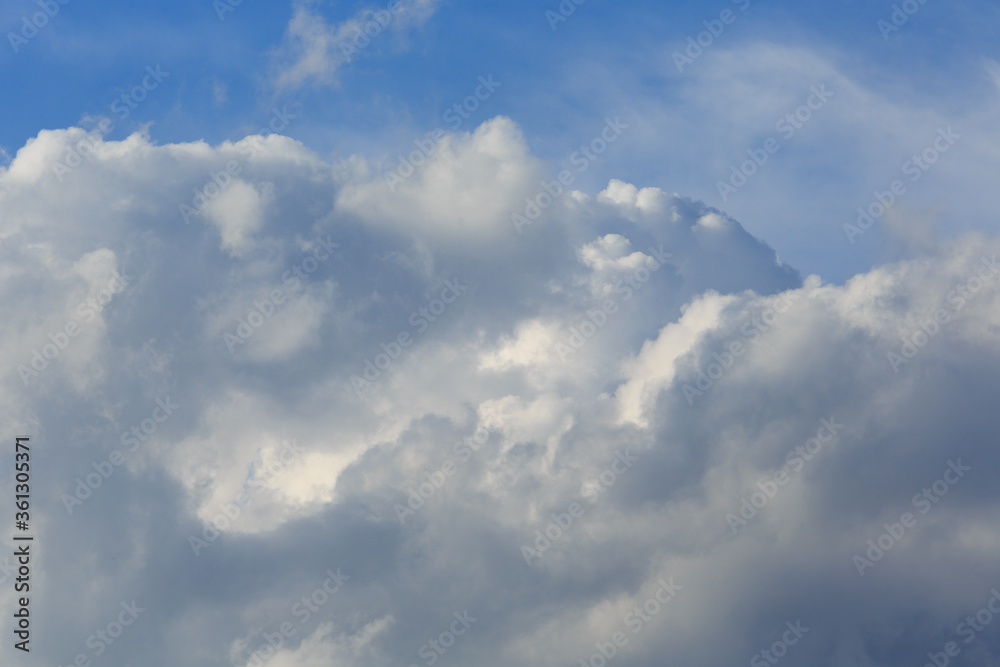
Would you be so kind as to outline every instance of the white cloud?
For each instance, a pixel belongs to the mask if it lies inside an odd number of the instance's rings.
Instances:
[[[630,214],[630,220],[636,211],[651,216],[662,213],[667,196],[661,189],[653,187],[645,187],[640,189],[633,185],[613,178],[606,189],[597,194],[597,200],[606,203],[615,204],[627,210]]]
[[[492,243],[512,230],[511,218],[524,196],[537,194],[543,174],[540,161],[531,156],[519,126],[507,117],[498,117],[481,124],[474,132],[446,135],[428,154],[424,163],[416,166],[414,174],[400,184],[391,187],[387,179],[380,175],[345,186],[337,198],[340,208],[372,223],[389,225],[398,230],[407,229],[413,234],[426,235],[438,241],[458,238],[467,243]],[[363,174],[368,172],[365,165],[357,168]]]
[[[331,84],[337,80],[338,71],[364,54],[373,42],[388,38],[387,33],[397,33],[423,24],[432,16],[441,0],[404,0],[366,8],[357,12],[354,16],[339,23],[331,24],[317,11],[313,0],[296,0],[292,17],[287,27],[284,44],[276,53],[278,68],[276,84],[279,89],[295,89],[308,83]]]

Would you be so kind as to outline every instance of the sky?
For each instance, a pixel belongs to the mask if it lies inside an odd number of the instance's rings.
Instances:
[[[997,416],[992,402],[1000,360],[1000,248],[994,192],[1000,165],[1000,6],[985,1],[660,2],[395,0],[391,2],[11,0],[0,7],[0,265],[0,399],[7,452],[0,461],[0,495],[15,513],[18,436],[30,438],[30,526],[6,530],[0,563],[1,665],[255,667],[776,665],[821,667],[991,666],[1000,658]],[[32,535],[29,590],[17,592],[16,536]]]

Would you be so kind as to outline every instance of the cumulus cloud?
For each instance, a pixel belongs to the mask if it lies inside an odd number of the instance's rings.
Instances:
[[[41,133],[0,172],[0,295],[15,326],[1,330],[3,417],[19,432],[33,434],[45,480],[38,496],[41,589],[36,598],[44,658],[62,664],[90,651],[86,639],[134,599],[144,612],[108,650],[109,664],[278,666],[426,664],[429,658],[491,666],[579,664],[622,633],[615,664],[738,664],[780,640],[790,623],[809,628],[782,661],[789,665],[914,665],[955,637],[957,623],[984,606],[998,583],[993,388],[1000,363],[999,240],[968,236],[837,284],[801,275],[724,212],[651,185],[613,181],[593,196],[565,192],[521,235],[510,221],[546,173],[511,120],[496,117],[470,133],[442,137],[420,170],[393,192],[361,156],[334,166],[284,136],[233,143],[157,145],[147,134],[95,145],[84,166],[62,175],[53,169],[84,135],[76,128]],[[965,651],[983,665],[997,659],[997,626],[989,625]],[[191,200],[233,160],[241,172],[203,207]],[[125,461],[88,484],[116,449]],[[323,587],[339,567],[349,578],[333,593]],[[97,298],[89,322],[76,307]],[[107,288],[116,273],[129,278],[123,288]],[[81,331],[59,344],[71,319]],[[197,209],[187,222],[179,204]]]

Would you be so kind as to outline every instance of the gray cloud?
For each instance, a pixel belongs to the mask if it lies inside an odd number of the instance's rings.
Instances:
[[[199,143],[157,146],[145,135],[98,143],[88,164],[59,181],[51,168],[84,133],[78,129],[41,132],[0,174],[0,296],[12,325],[1,332],[5,421],[34,442],[38,590],[33,601],[43,659],[67,665],[80,653],[105,665],[246,665],[280,643],[264,664],[274,666],[430,664],[537,665],[578,664],[624,633],[611,663],[641,667],[671,661],[717,665],[746,662],[783,639],[790,623],[809,628],[780,661],[788,665],[910,665],[955,640],[974,665],[996,661],[998,627],[990,623],[967,644],[955,628],[988,601],[997,582],[992,392],[997,366],[996,238],[967,237],[836,285],[800,275],[726,214],[678,195],[613,180],[601,193],[567,192],[519,235],[510,221],[546,175],[512,120],[501,118],[439,142],[425,168],[394,193],[360,156],[333,166],[284,136],[212,147]],[[178,208],[231,160],[246,161],[230,204],[183,219]],[[71,515],[62,499],[117,450],[134,427],[147,436]],[[907,511],[917,522],[860,577],[854,559]],[[133,602],[144,610],[100,656],[86,643]],[[72,320],[81,328],[36,376],[19,373],[45,345]],[[971,468],[924,512],[917,497],[959,459]],[[77,307],[105,291],[115,272],[132,277],[87,319]],[[179,407],[150,434],[142,427],[167,395]],[[465,612],[476,619],[449,647],[447,633]],[[745,498],[755,511],[734,534],[726,515],[739,515]],[[666,605],[652,604],[663,581],[681,586]],[[380,371],[359,393],[350,378],[364,376],[369,361]],[[823,419],[844,425],[815,448]],[[334,593],[323,588],[331,572],[347,575]],[[550,544],[528,563],[521,547],[542,544]],[[447,281],[462,286],[445,306]],[[277,289],[288,301],[261,306]],[[784,469],[786,482],[760,485]],[[432,182],[434,173],[468,180]],[[401,521],[396,506],[417,507]],[[230,351],[226,333],[244,340]]]

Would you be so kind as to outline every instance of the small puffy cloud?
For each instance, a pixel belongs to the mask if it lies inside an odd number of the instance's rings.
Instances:
[[[633,185],[613,178],[606,189],[597,194],[597,198],[599,202],[617,205],[629,212],[631,219],[637,212],[651,216],[664,212],[666,201],[669,197],[660,188],[646,187],[640,189]]]

